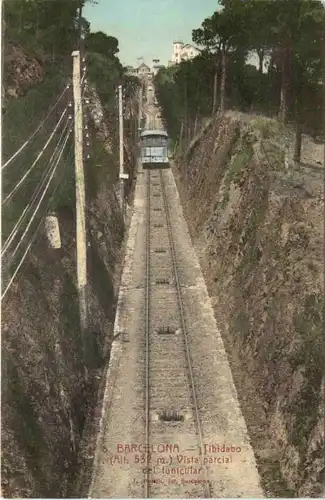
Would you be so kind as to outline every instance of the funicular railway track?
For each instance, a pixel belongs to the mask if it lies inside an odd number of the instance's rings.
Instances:
[[[203,437],[186,325],[186,321],[181,289],[181,274],[178,268],[169,203],[164,182],[165,171],[157,170],[146,170],[146,204],[146,254],[145,303],[145,441],[147,452],[146,474],[144,485],[145,498],[166,496],[207,498],[212,496],[207,467],[203,463],[199,450],[203,450]],[[179,462],[179,457],[186,451],[191,450],[197,453],[199,463],[195,465],[198,474],[195,481],[190,482],[185,480],[186,476],[179,475],[178,470],[189,465]],[[149,452],[160,443],[177,444],[179,448],[179,453],[154,456]],[[190,471],[188,478],[194,478]]]
[[[142,143],[140,138],[141,152],[136,190],[114,327],[114,338],[102,405],[92,478],[88,498],[214,498],[251,497],[264,498],[254,456],[238,401],[221,335],[217,327],[203,276],[191,242],[182,212],[176,185],[168,161],[166,135],[148,133],[149,129],[145,126]],[[154,144],[146,139],[154,135],[165,138],[162,144]],[[152,159],[162,158],[161,169]]]

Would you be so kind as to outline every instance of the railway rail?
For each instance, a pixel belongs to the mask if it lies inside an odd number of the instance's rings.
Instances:
[[[168,478],[167,470],[175,471],[180,465],[176,456],[174,464],[172,456],[160,464],[158,474],[151,459],[150,448],[158,443],[167,442],[180,443],[180,449],[203,450],[203,434],[201,425],[185,317],[177,259],[168,200],[164,184],[164,172],[155,170],[147,170],[146,242],[145,318],[145,417],[146,471],[144,485],[144,494],[146,498],[169,495],[173,492],[177,496],[188,496],[189,492],[196,497],[211,497],[211,487],[208,476],[207,466],[203,464],[202,455],[198,455],[200,463],[196,466],[200,472],[195,485]]]
[[[180,498],[245,497],[264,498],[254,456],[238,401],[221,335],[217,327],[203,276],[188,233],[173,175],[170,169],[142,168],[140,161],[134,203],[114,329],[114,339],[102,406],[92,477],[88,498]],[[143,110],[148,115],[153,112],[151,105]]]

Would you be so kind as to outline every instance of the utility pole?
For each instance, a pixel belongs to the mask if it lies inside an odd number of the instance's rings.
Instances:
[[[142,110],[143,102],[143,88],[142,83],[139,92],[139,105],[138,122],[138,129],[142,128],[141,127]],[[140,130],[139,131],[140,133]]]
[[[184,126],[184,122],[182,119],[180,131],[180,136],[179,145],[180,155],[182,155],[183,151],[183,136]]]
[[[186,74],[185,84],[184,91],[184,138],[185,150],[187,149],[188,145],[189,134],[188,125],[188,98],[187,73]]]
[[[87,329],[87,257],[85,199],[85,187],[83,157],[83,119],[81,89],[80,66],[80,51],[72,51],[73,63],[73,85],[74,107],[74,121],[75,143],[75,172],[76,194],[76,235],[77,257],[77,277],[79,301],[80,322],[83,346],[84,349],[85,337]]]
[[[137,145],[137,155],[138,159],[137,168],[139,169],[140,166],[141,152],[140,138],[142,121],[142,116],[143,110],[142,112],[143,106],[143,85],[142,82],[139,91],[139,96],[138,117],[138,124]]]
[[[120,169],[119,175],[120,185],[120,202],[121,210],[124,220],[124,179],[128,179],[129,175],[124,173],[124,141],[123,118],[123,92],[122,85],[119,85],[118,89],[119,109],[119,147]]]
[[[324,141],[324,153],[323,164],[323,168],[325,168],[325,12],[323,12],[323,35],[322,44],[323,74],[323,80],[322,85],[323,83],[323,93],[322,112],[323,110],[322,117],[322,122],[323,128],[322,133]]]
[[[3,0],[0,0],[0,41],[1,45],[0,50],[0,80],[1,84],[0,107],[0,119],[2,124],[2,120],[4,109],[4,89],[3,82],[4,84],[3,71],[3,59],[4,37],[4,31],[5,27],[3,11]],[[0,163],[2,166],[2,133],[0,139]],[[2,190],[2,176],[0,176],[0,190]],[[0,286],[1,296],[3,292],[2,282]],[[0,220],[0,233],[2,229],[2,220]],[[2,489],[1,492],[2,495]]]

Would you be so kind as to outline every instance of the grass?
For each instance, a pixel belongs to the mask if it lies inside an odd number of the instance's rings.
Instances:
[[[276,119],[274,119],[263,117],[257,117],[252,119],[250,123],[252,128],[256,129],[260,131],[261,135],[264,139],[273,137],[280,134],[284,132],[285,126],[281,122]]]
[[[239,151],[231,163],[226,175],[226,183],[229,187],[230,182],[238,182],[241,176],[242,171],[247,167],[252,159],[253,155],[253,150],[250,145],[246,145],[242,151]]]

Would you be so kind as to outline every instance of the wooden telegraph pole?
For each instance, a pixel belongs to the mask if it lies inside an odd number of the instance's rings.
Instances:
[[[142,114],[143,96],[143,88],[141,83],[141,86],[139,90],[139,104],[138,121],[138,129],[140,133],[141,123]]]
[[[80,73],[80,51],[75,51],[72,53],[73,61],[73,85],[74,107],[75,154],[75,171],[76,193],[76,235],[77,257],[77,277],[79,301],[80,322],[83,346],[84,348],[85,337],[87,326],[87,258],[85,201],[85,187],[83,157],[83,122]]]
[[[137,145],[138,145],[137,150],[138,161],[137,162],[137,168],[139,171],[141,159],[141,153],[140,138],[142,122],[143,104],[143,85],[141,82],[141,86],[139,90],[139,97],[138,118],[138,126]]]
[[[325,168],[325,11],[323,11],[323,23],[322,44],[322,48],[323,76],[323,83],[322,81],[323,88],[322,113],[322,121],[323,129],[322,133],[324,141],[324,153],[323,164],[323,168]],[[325,182],[325,177],[324,180]],[[324,186],[325,188],[325,183]]]
[[[124,139],[123,116],[123,100],[122,85],[119,85],[118,89],[119,107],[119,147],[120,169],[119,177],[120,183],[120,200],[121,210],[124,220],[124,180],[128,179],[129,175],[124,173]]]

